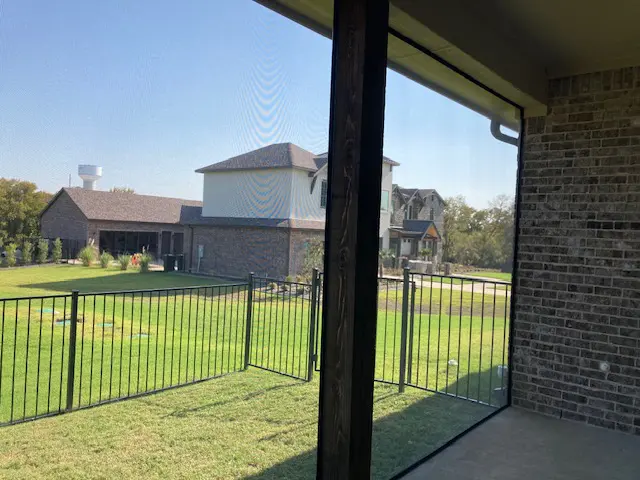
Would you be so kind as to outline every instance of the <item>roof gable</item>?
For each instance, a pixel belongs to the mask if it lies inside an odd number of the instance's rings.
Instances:
[[[266,146],[196,170],[197,173],[204,173],[226,171],[249,170],[271,168],[294,168],[306,170],[314,172],[319,168],[315,160],[316,156],[312,153],[292,143],[281,143]]]

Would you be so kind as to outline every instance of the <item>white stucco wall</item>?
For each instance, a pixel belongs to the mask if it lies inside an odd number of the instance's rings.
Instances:
[[[325,221],[326,215],[326,209],[320,206],[321,190],[322,181],[327,179],[327,172],[325,168],[317,176],[314,186],[313,192],[311,192],[311,187],[312,177],[309,176],[309,172],[301,170],[293,170],[292,177],[292,193],[291,218],[319,221]]]
[[[312,193],[311,188],[312,179],[307,171],[294,169],[262,169],[225,172],[205,173],[203,189],[203,216],[212,217],[273,218],[286,218],[325,221],[326,209],[321,207],[321,189],[322,181],[327,179],[326,169],[318,173]],[[393,177],[391,166],[385,163],[383,169],[382,190],[388,192],[388,211],[381,211],[380,230],[383,248],[389,248],[389,229],[391,218],[391,201]]]
[[[389,248],[389,234],[388,230],[391,224],[392,202],[392,198],[393,170],[392,166],[386,163],[383,163],[382,182],[382,197],[386,196],[384,192],[388,192],[387,197],[388,198],[387,207],[388,207],[386,211],[381,210],[380,219],[380,237],[382,237],[382,248],[387,249]]]
[[[293,169],[262,169],[225,172],[205,173],[203,187],[203,216],[212,217],[269,218],[290,218],[291,210],[291,196]]]

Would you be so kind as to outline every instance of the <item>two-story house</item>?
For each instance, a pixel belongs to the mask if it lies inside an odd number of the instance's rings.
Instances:
[[[435,189],[403,188],[393,184],[392,193],[392,214],[389,246],[398,257],[419,258],[421,249],[429,249],[432,257],[438,264],[442,259],[442,236],[444,232],[444,213],[445,201]]]
[[[328,194],[327,171],[327,154],[314,154],[290,143],[283,143],[268,146],[198,169],[203,175],[203,202],[117,192],[100,191],[89,188],[62,188],[40,215],[41,233],[44,238],[58,238],[81,245],[92,243],[102,251],[131,254],[145,250],[157,257],[172,253],[184,253],[186,268],[195,271],[238,277],[252,273],[277,277],[293,276],[300,272],[307,249],[313,240],[323,241]],[[393,168],[400,164],[384,157],[381,204],[380,243],[382,248],[389,248],[393,190]]]
[[[308,244],[315,239],[323,241],[328,191],[327,174],[327,154],[314,154],[291,143],[282,143],[264,147],[196,170],[203,175],[203,204],[201,214],[187,221],[186,240],[190,254],[187,262],[192,270],[233,276],[244,275],[252,271],[260,274],[279,277],[296,274],[300,271]],[[384,248],[389,247],[392,206],[393,169],[399,163],[384,157],[381,205],[380,245]]]

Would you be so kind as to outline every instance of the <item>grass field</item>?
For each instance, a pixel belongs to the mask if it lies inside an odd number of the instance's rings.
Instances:
[[[507,282],[511,282],[512,278],[512,274],[504,272],[496,271],[484,271],[480,272],[476,272],[465,274],[465,276],[475,276],[489,278]]]
[[[317,380],[307,383],[251,368],[245,372],[247,293],[246,286],[221,286],[213,279],[175,274],[124,272],[76,266],[51,266],[0,271],[0,297],[56,295],[60,297],[17,302],[0,302],[2,346],[0,353],[0,423],[64,409],[67,391],[70,298],[68,291],[80,289],[73,408],[221,375],[214,381],[131,401],[19,426],[0,428],[0,441],[3,433],[43,428],[43,442],[59,442],[59,431],[49,425],[70,426],[68,449],[85,440],[75,437],[77,415],[98,429],[104,420],[103,410],[114,409],[125,418],[135,416],[157,424],[155,401],[178,411],[182,392],[192,392],[188,398],[195,406],[185,407],[186,435],[197,433],[198,412],[208,412],[200,420],[215,423],[204,428],[229,432],[229,449],[195,463],[190,471],[197,477],[208,468],[210,476],[229,478],[252,474],[277,479],[313,466],[317,407]],[[496,291],[480,299],[466,291],[452,291],[424,285],[416,291],[416,307],[410,323],[408,384],[498,405],[504,400],[493,391],[503,383],[495,369],[506,362],[506,293]],[[376,385],[376,413],[381,431],[377,450],[380,460],[376,467],[381,479],[487,414],[488,407],[409,388],[400,396],[396,386]],[[310,347],[310,292],[302,291],[273,292],[263,288],[254,289],[249,364],[301,378],[307,377]],[[395,290],[380,289],[377,323],[376,379],[397,383],[399,375],[402,309]],[[122,468],[148,468],[153,476],[173,476],[173,463],[158,458],[168,447],[174,449],[178,439],[154,424],[148,452],[135,448],[122,464],[109,466],[114,475]],[[0,474],[14,472],[19,477],[28,475],[35,463],[56,475],[63,475],[45,460],[35,461],[28,451],[42,448],[36,436],[23,454],[0,455]],[[80,459],[68,458],[70,476],[94,476],[76,464],[91,457],[86,451]],[[119,433],[128,423],[110,420],[105,431],[131,439],[130,432]],[[158,292],[94,295],[90,292],[150,289],[175,289]],[[234,399],[253,398],[254,393],[260,400],[259,410],[245,413],[246,401]],[[223,449],[224,435],[214,442],[211,435],[204,435],[196,451],[211,442]],[[262,411],[272,412],[276,419],[266,427]],[[127,463],[143,458],[141,466],[131,467]],[[120,440],[110,439],[109,446],[121,445]],[[215,398],[207,396],[206,391],[215,391]],[[185,462],[191,453],[184,447]]]

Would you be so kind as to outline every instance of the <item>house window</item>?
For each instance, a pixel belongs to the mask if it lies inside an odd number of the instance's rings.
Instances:
[[[433,207],[431,208],[430,209],[429,219],[433,221],[434,219],[434,209]]]
[[[389,191],[385,190],[382,190],[381,201],[381,210],[385,212],[389,210]]]
[[[411,205],[409,205],[407,211],[407,213],[406,218],[411,219],[413,219],[413,206]]]
[[[328,189],[328,184],[327,180],[322,180],[321,184],[320,199],[320,204],[321,208],[326,208],[327,203]]]

